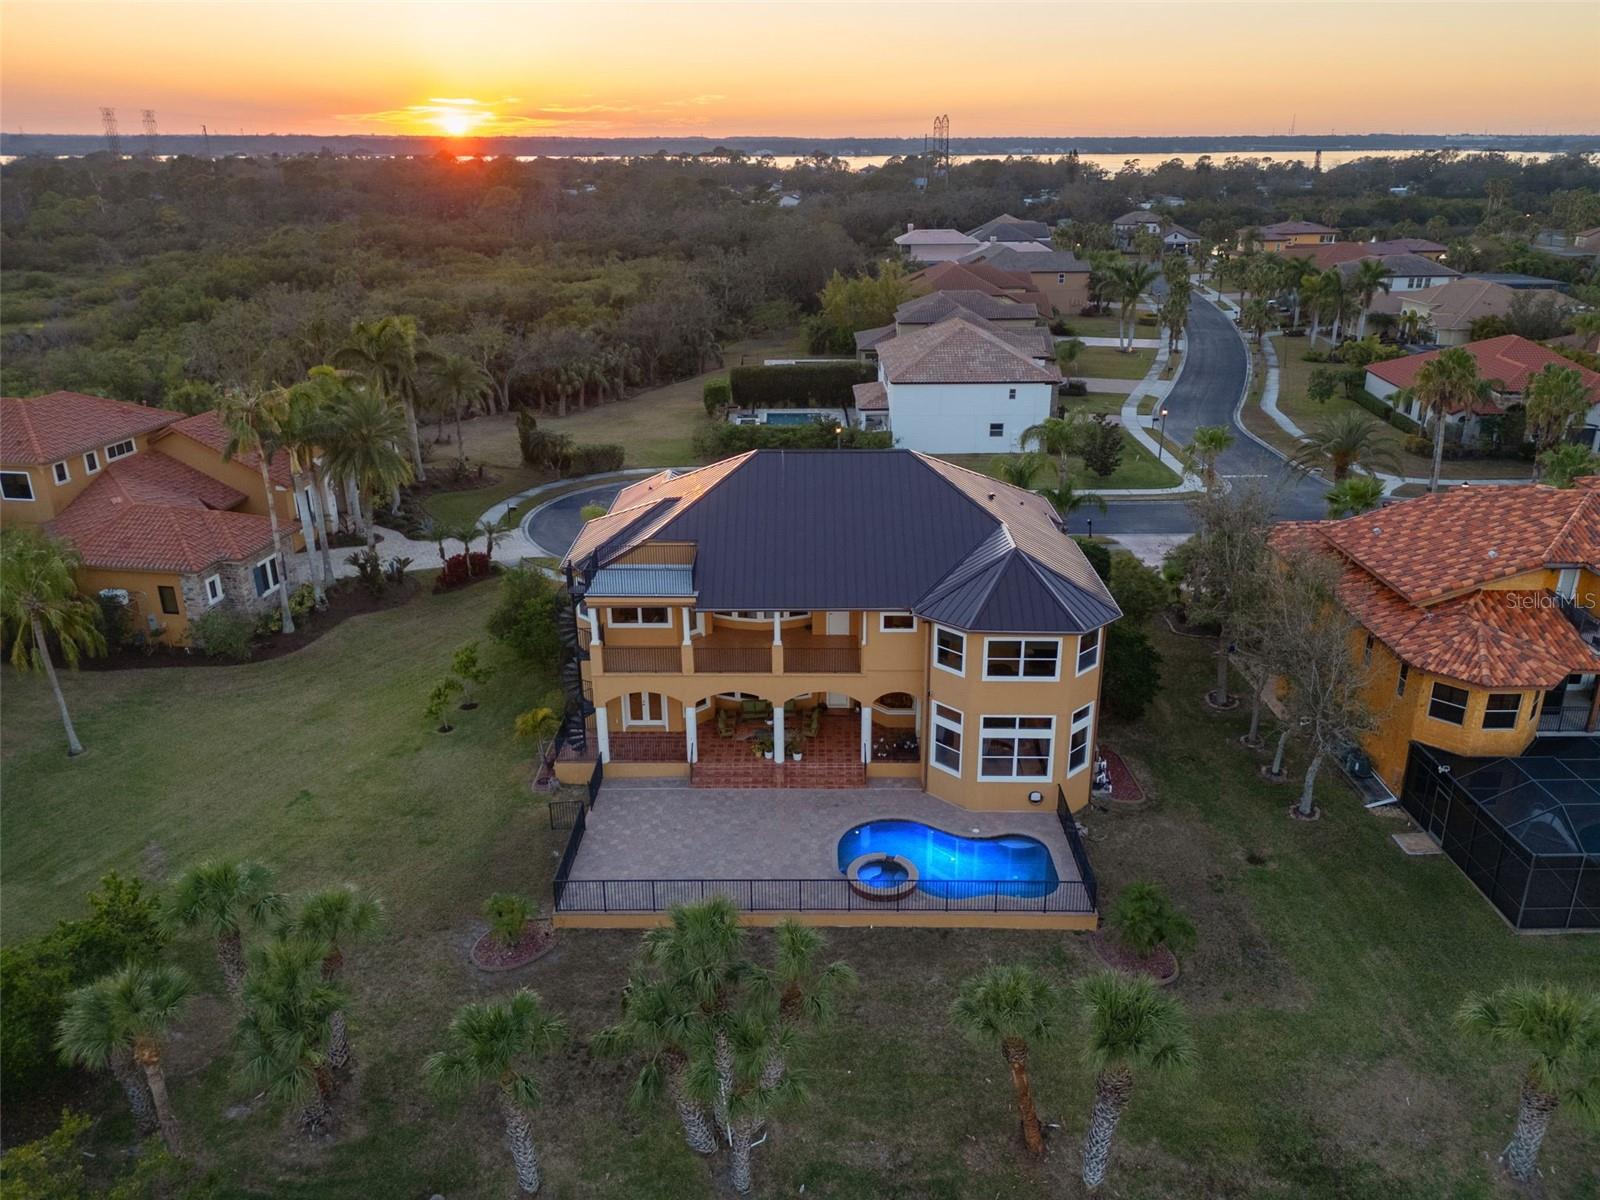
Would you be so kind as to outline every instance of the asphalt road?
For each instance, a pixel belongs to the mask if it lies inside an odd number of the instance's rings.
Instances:
[[[1278,516],[1282,519],[1305,519],[1325,516],[1324,484],[1287,468],[1280,458],[1235,427],[1233,418],[1245,381],[1247,362],[1246,350],[1230,318],[1209,302],[1197,297],[1191,307],[1186,364],[1167,400],[1166,435],[1176,443],[1186,444],[1199,426],[1220,425],[1232,428],[1236,442],[1219,458],[1219,469],[1226,478],[1267,478],[1279,489]],[[1071,529],[1108,534],[1183,534],[1192,531],[1192,519],[1184,501],[1109,501],[1106,513],[1087,508],[1072,519]],[[624,484],[614,483],[558,498],[525,518],[525,533],[532,540],[559,557],[570,546],[582,524],[580,510],[588,503],[608,504]]]

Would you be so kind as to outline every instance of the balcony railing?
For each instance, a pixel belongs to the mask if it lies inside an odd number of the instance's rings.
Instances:
[[[677,646],[663,647],[644,647],[604,645],[603,650],[603,668],[608,673],[641,673],[674,674],[681,673],[682,666],[681,652]]]
[[[818,674],[860,673],[860,646],[853,637],[846,635],[814,637],[785,646],[784,669],[786,674],[808,673]]]
[[[733,645],[715,645],[697,644],[694,649],[694,668],[697,673],[764,674],[772,672],[772,647],[767,644]]]
[[[861,671],[861,648],[854,638],[847,634],[786,639],[783,648],[784,674],[855,674]],[[766,641],[709,642],[698,638],[693,645],[692,663],[694,673],[767,674],[773,671],[774,646]],[[602,647],[603,670],[608,673],[680,674],[684,671],[680,646],[622,646],[606,645]]]

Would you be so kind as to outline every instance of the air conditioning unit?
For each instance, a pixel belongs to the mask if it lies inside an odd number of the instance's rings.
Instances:
[[[102,600],[126,607],[130,602],[130,595],[126,589],[114,588],[106,588],[97,593]]]

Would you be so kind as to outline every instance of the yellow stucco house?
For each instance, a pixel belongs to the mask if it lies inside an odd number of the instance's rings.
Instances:
[[[298,548],[296,499],[281,455],[269,464],[270,493],[263,485],[254,453],[223,461],[227,433],[214,412],[192,416],[78,393],[57,392],[37,397],[0,399],[0,525],[37,524],[74,545],[82,560],[77,584],[87,595],[110,594],[127,605],[132,626],[154,640],[180,645],[187,640],[191,618],[222,604],[252,612],[277,605],[279,587],[293,585],[288,564],[274,554],[267,504],[275,505],[287,540]]]
[[[575,602],[575,655],[567,667],[572,723],[555,770],[563,782],[585,781],[599,761],[607,781],[653,779],[697,789],[857,789],[900,786],[940,801],[951,815],[1060,814],[1064,826],[1089,801],[1099,720],[1104,627],[1121,612],[1047,503],[1033,494],[914,451],[755,451],[688,472],[662,472],[623,489],[606,514],[587,523],[563,562]],[[783,803],[752,791],[752,805]]]
[[[1253,228],[1245,227],[1238,231],[1238,249],[1243,250],[1258,249],[1269,252],[1280,252],[1289,248],[1331,244],[1338,241],[1339,230],[1315,222],[1300,220],[1288,220]]]

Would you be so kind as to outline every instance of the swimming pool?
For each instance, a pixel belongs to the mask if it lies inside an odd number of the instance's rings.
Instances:
[[[997,894],[1036,898],[1052,894],[1060,882],[1050,851],[1042,842],[1027,836],[968,837],[952,834],[911,820],[890,819],[856,825],[841,837],[838,847],[838,866],[842,874],[857,858],[867,854],[895,855],[910,861],[919,871],[918,890],[943,898],[960,899]]]
[[[765,414],[765,424],[772,426],[801,426],[824,422],[824,417],[812,412],[803,410],[785,412],[770,411]]]

